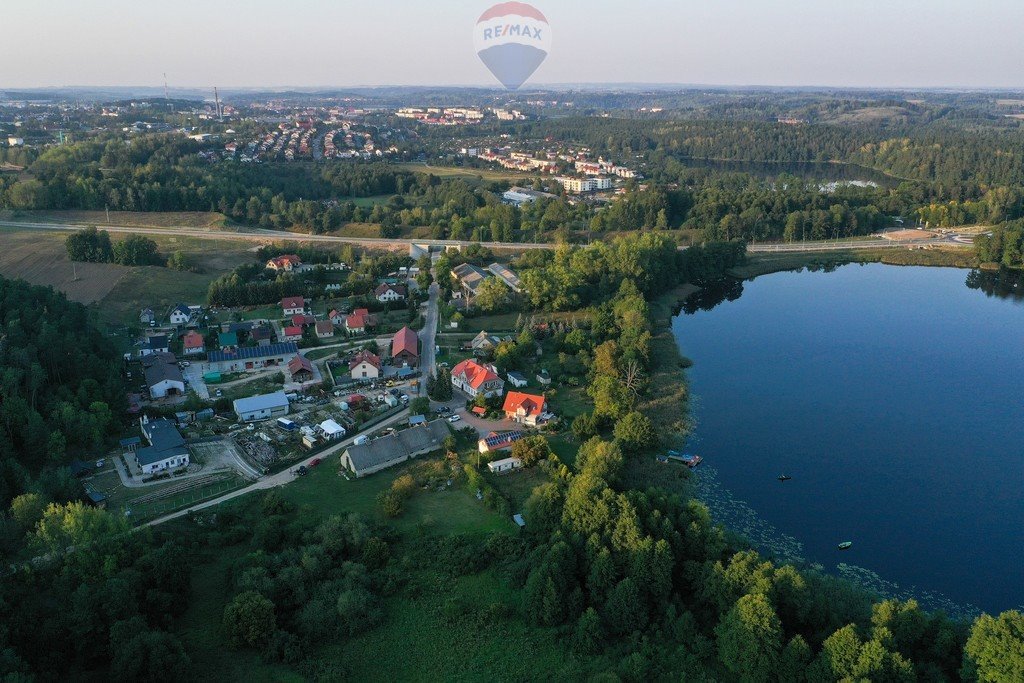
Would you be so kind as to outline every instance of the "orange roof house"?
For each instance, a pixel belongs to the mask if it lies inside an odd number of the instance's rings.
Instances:
[[[503,408],[507,418],[521,423],[536,426],[546,421],[548,418],[546,398],[542,395],[534,395],[512,391],[506,397]]]
[[[504,389],[504,383],[497,374],[494,369],[488,366],[482,365],[474,360],[464,360],[455,366],[451,372],[451,380],[454,387],[473,397],[480,395],[487,397],[500,396]]]
[[[286,254],[268,260],[265,268],[276,271],[291,271],[302,264],[300,257],[294,254]]]

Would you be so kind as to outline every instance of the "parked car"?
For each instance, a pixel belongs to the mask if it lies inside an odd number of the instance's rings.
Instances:
[[[306,466],[299,466],[296,471],[297,476],[305,476],[308,472],[308,470]]]
[[[461,416],[457,414],[454,414],[447,418],[448,423],[455,423],[461,421]]]
[[[319,458],[315,458],[309,462],[308,465],[309,468],[315,467],[321,463],[321,459]]]

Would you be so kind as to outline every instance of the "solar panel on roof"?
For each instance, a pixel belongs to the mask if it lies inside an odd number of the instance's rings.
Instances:
[[[517,431],[493,435],[485,438],[485,443],[489,448],[502,443],[512,443],[522,438],[524,433]]]
[[[240,348],[232,352],[215,351],[208,354],[208,358],[210,362],[218,362],[234,360],[240,360],[260,358],[297,353],[298,349],[297,345],[293,342],[286,342],[265,346]]]

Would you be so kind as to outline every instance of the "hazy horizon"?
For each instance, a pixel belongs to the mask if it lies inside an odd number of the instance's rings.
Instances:
[[[524,88],[603,84],[643,84],[683,87],[812,87],[892,89],[1024,90],[1024,46],[1011,31],[1024,23],[1024,4],[1005,0],[905,0],[897,4],[875,0],[840,6],[808,0],[725,0],[711,4],[650,0],[643,8],[609,0],[541,0],[531,3],[548,17],[552,38],[551,53]],[[0,75],[0,88],[163,87],[164,72],[172,89],[219,87],[235,89],[382,87],[497,87],[497,82],[474,54],[472,31],[480,14],[494,3],[451,0],[408,6],[393,0],[369,4],[350,1],[304,0],[284,6],[264,0],[208,4],[195,0],[180,0],[171,7],[118,0],[59,0],[49,3],[23,3],[7,9],[8,25],[21,27],[5,36],[10,53],[20,56],[18,67]]]

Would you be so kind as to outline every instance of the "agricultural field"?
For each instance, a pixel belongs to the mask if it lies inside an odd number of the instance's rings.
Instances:
[[[97,302],[107,296],[134,269],[113,264],[75,263],[70,261],[65,250],[63,233],[42,233],[35,231],[0,228],[0,241],[4,245],[0,252],[0,275],[8,278],[24,280],[35,285],[50,285],[66,294],[70,300],[86,304]]]
[[[0,211],[0,220],[46,223],[77,224],[102,226],[164,228],[198,228],[214,230],[231,229],[231,221],[221,213],[215,212],[140,212],[112,211],[108,214],[103,211],[92,211],[78,210],[26,211]]]

